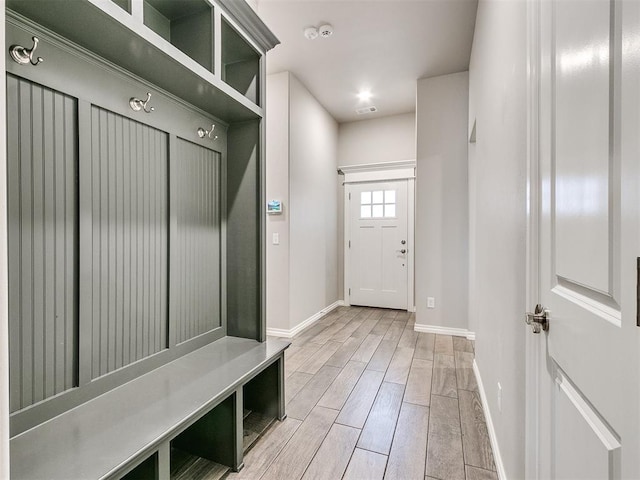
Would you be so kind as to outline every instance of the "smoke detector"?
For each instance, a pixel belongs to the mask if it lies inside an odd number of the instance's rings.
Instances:
[[[369,114],[372,113],[377,112],[377,107],[373,106],[368,106],[362,108],[356,109],[356,113],[359,115]]]
[[[319,34],[322,38],[326,38],[332,35],[333,33],[333,27],[329,24],[324,24],[318,28],[318,32]]]
[[[318,36],[318,29],[315,27],[309,27],[304,29],[304,35],[307,39],[312,40],[316,39]]]

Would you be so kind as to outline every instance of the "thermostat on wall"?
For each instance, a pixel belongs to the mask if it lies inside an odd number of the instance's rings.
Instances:
[[[267,213],[271,215],[276,214],[281,214],[282,212],[282,202],[279,200],[272,200],[267,203]]]

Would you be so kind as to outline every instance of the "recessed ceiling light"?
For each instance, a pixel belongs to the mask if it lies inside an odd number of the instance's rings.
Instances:
[[[359,100],[363,101],[367,101],[371,99],[372,95],[370,91],[368,90],[363,90],[359,92],[358,95]]]

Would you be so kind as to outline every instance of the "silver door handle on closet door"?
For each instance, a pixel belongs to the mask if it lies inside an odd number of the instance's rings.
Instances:
[[[527,312],[525,316],[525,320],[526,324],[531,326],[533,333],[538,334],[542,331],[549,331],[549,324],[550,310],[543,308],[541,304],[537,304],[534,313]]]

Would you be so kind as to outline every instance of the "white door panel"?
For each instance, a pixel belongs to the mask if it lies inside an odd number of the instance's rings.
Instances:
[[[355,272],[356,276],[354,285],[358,285],[360,291],[373,292],[380,289],[381,271],[379,262],[372,261],[369,259],[380,257],[381,251],[378,238],[380,232],[373,226],[363,225],[356,229],[355,233],[355,237],[352,243],[353,246],[358,245],[360,249],[359,254],[357,257],[358,266]]]
[[[615,434],[600,418],[597,413],[580,393],[561,372],[557,370],[552,400],[553,406],[553,433],[557,446],[552,453],[554,457],[552,463],[554,470],[552,478],[563,479],[600,480],[610,478],[620,478],[620,444]]]
[[[348,237],[350,244],[348,249],[350,304],[387,308],[407,309],[408,268],[407,259],[409,246],[407,227],[407,179],[396,181],[353,184],[348,186],[350,219]]]
[[[532,10],[539,22],[534,22],[539,44],[539,114],[537,143],[539,176],[538,263],[532,278],[539,302],[549,311],[550,329],[535,340],[528,370],[539,372],[530,395],[536,394],[538,408],[530,410],[528,424],[536,428],[538,479],[640,479],[640,449],[639,336],[636,324],[636,260],[640,250],[638,242],[639,209],[638,200],[640,152],[637,139],[640,129],[637,100],[640,83],[637,51],[625,54],[624,37],[640,43],[640,9],[636,1],[582,0],[540,0]]]
[[[380,254],[381,258],[381,291],[387,293],[394,293],[400,289],[406,294],[406,281],[407,269],[402,267],[406,266],[406,255],[399,252],[402,245],[397,239],[406,239],[406,232],[399,231],[399,225],[382,225],[380,230],[381,234],[381,250]],[[393,252],[390,254],[384,254],[387,252]]]
[[[610,4],[608,0],[558,1],[555,8],[556,39],[554,51],[549,52],[555,56],[555,128],[552,134],[555,141],[555,218],[557,274],[574,283],[587,286],[601,292],[610,293],[609,272],[611,255],[610,232],[610,173],[611,163],[610,146],[611,142],[610,121],[613,106],[610,100],[610,54],[609,50]]]

